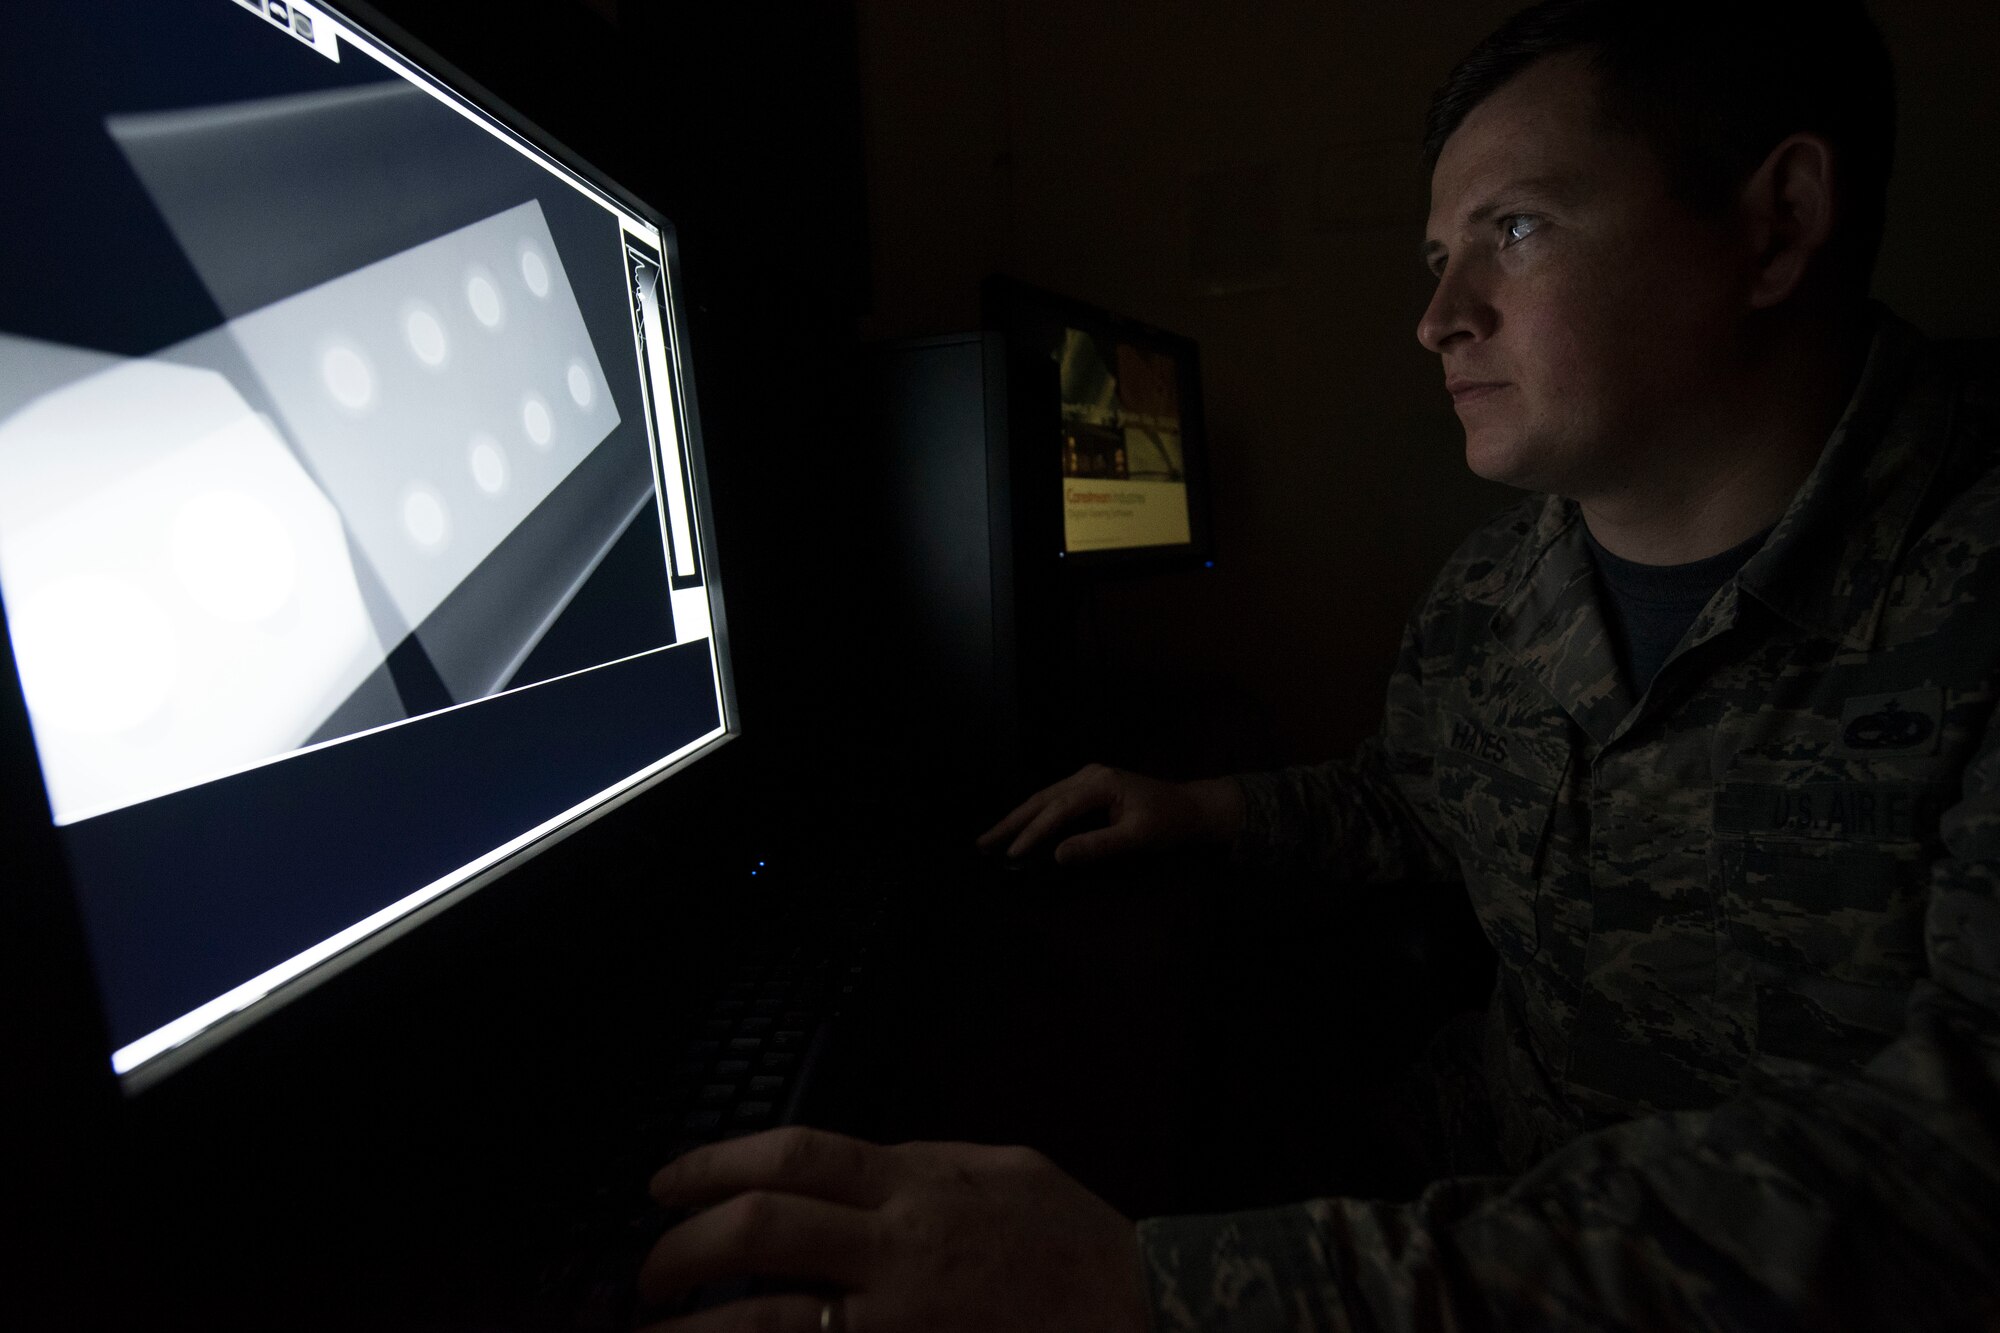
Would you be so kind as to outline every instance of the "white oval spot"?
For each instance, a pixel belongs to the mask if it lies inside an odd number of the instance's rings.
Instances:
[[[539,298],[547,296],[550,288],[550,275],[546,264],[539,252],[531,247],[524,247],[520,260],[522,276],[531,293]]]
[[[180,507],[170,524],[169,547],[174,572],[190,598],[210,615],[234,623],[251,623],[271,618],[291,600],[297,584],[298,560],[294,539],[276,512],[265,501],[237,491],[213,491],[193,497]]]
[[[481,490],[489,495],[496,495],[504,489],[508,480],[508,468],[505,454],[495,440],[483,434],[475,437],[469,449],[468,458],[474,481]]]
[[[491,279],[482,272],[475,272],[467,279],[466,294],[468,304],[476,319],[487,328],[496,328],[501,321],[503,312],[499,291]]]
[[[175,692],[179,667],[178,643],[169,617],[150,591],[125,580],[98,573],[62,577],[36,590],[9,608],[11,635],[23,691],[36,726],[84,735],[109,736],[135,729],[158,714]]]
[[[586,368],[579,362],[572,362],[567,373],[567,384],[571,397],[580,408],[588,408],[594,399],[594,386],[592,378]]]
[[[551,442],[553,431],[553,423],[548,406],[538,395],[531,395],[524,403],[522,412],[523,426],[530,441],[538,448],[547,448]]]
[[[428,309],[418,307],[410,310],[405,319],[404,331],[408,343],[413,353],[427,366],[436,367],[443,365],[447,352],[446,336],[438,318]]]
[[[358,351],[347,345],[334,345],[323,354],[321,370],[324,384],[337,403],[350,410],[357,411],[367,408],[374,400],[374,376],[367,363]]]
[[[448,516],[442,501],[435,492],[420,484],[410,488],[403,501],[403,521],[407,532],[419,546],[432,550],[442,545],[448,536]]]

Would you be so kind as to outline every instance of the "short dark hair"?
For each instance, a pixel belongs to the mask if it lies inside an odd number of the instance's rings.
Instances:
[[[1425,124],[1426,166],[1434,168],[1446,142],[1472,110],[1536,61],[1560,53],[1582,52],[1597,77],[1599,112],[1610,126],[1643,140],[1659,156],[1677,199],[1700,211],[1720,214],[1775,145],[1792,133],[1817,132],[1832,144],[1847,183],[1843,232],[1835,241],[1844,275],[1865,294],[1880,244],[1896,133],[1896,106],[1892,63],[1880,31],[1860,0],[1546,0],[1513,16],[1472,50],[1433,95]]]

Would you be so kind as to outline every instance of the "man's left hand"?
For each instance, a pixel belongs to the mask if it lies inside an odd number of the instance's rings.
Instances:
[[[1144,1333],[1148,1326],[1134,1225],[1031,1148],[918,1142],[888,1147],[795,1126],[696,1149],[656,1173],[650,1188],[661,1204],[698,1207],[702,1210],[658,1240],[641,1271],[640,1290],[650,1301],[670,1302],[699,1285],[751,1276],[779,1277],[820,1284],[836,1295],[838,1325],[851,1333],[975,1333],[1083,1329],[1110,1333]],[[827,1300],[811,1294],[760,1295],[654,1326],[662,1333],[819,1333]]]

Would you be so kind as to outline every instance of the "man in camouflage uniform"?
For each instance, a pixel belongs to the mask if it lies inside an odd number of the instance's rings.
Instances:
[[[1552,497],[1515,506],[1480,529],[1447,563],[1404,641],[1383,730],[1354,762],[1248,779],[1250,841],[1344,875],[1366,866],[1407,879],[1462,876],[1501,964],[1482,1045],[1508,1178],[1445,1180],[1408,1207],[1339,1199],[1221,1219],[1153,1219],[1140,1227],[1164,1329],[1423,1327],[1463,1303],[1469,1323],[1692,1326],[1945,1326],[2000,1315],[2000,903],[2000,735],[1989,734],[2000,659],[2000,482],[1993,465],[2000,402],[1971,393],[1906,326],[1885,317],[1857,394],[1812,475],[1763,545],[1710,600],[1642,696],[1621,677],[1593,587],[1593,559],[1574,503]]]
[[[1166,784],[1094,767],[1036,796],[987,836],[1022,852],[1093,812],[1108,826],[1065,839],[1059,859],[1231,836],[1243,858],[1304,868],[1335,882],[1463,881],[1500,962],[1470,1081],[1483,1089],[1492,1142],[1446,1145],[1493,1170],[1440,1180],[1407,1205],[1340,1198],[1220,1217],[1158,1218],[1132,1228],[1039,1159],[945,1144],[882,1149],[793,1130],[691,1154],[657,1179],[665,1200],[725,1203],[663,1239],[646,1274],[656,1292],[729,1271],[818,1276],[844,1295],[769,1297],[715,1313],[714,1328],[1292,1330],[1560,1327],[2000,1327],[2000,732],[1991,727],[2000,675],[2000,395],[1865,297],[1894,118],[1880,40],[1857,4],[1554,1],[1513,20],[1470,56],[1433,104],[1431,259],[1440,287],[1418,333],[1443,360],[1477,472],[1544,493],[1495,517],[1449,559],[1406,633],[1380,732],[1353,761],[1198,784]]]

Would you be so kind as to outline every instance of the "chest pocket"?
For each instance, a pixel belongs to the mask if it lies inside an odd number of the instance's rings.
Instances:
[[[1557,795],[1554,789],[1510,769],[1472,756],[1447,751],[1436,758],[1434,772],[1439,817],[1459,858],[1470,898],[1486,934],[1503,961],[1522,965],[1535,956],[1542,942],[1539,878]]]
[[[1807,770],[1775,782],[1752,761],[1733,765],[1715,794],[1712,868],[1725,950],[1725,992],[1735,992],[1757,1051],[1836,1065],[1858,1063],[1900,1026],[1903,1002],[1912,981],[1924,973],[1923,924],[1931,862],[1939,855],[1938,820],[1950,792],[1912,767],[1821,757]]]

